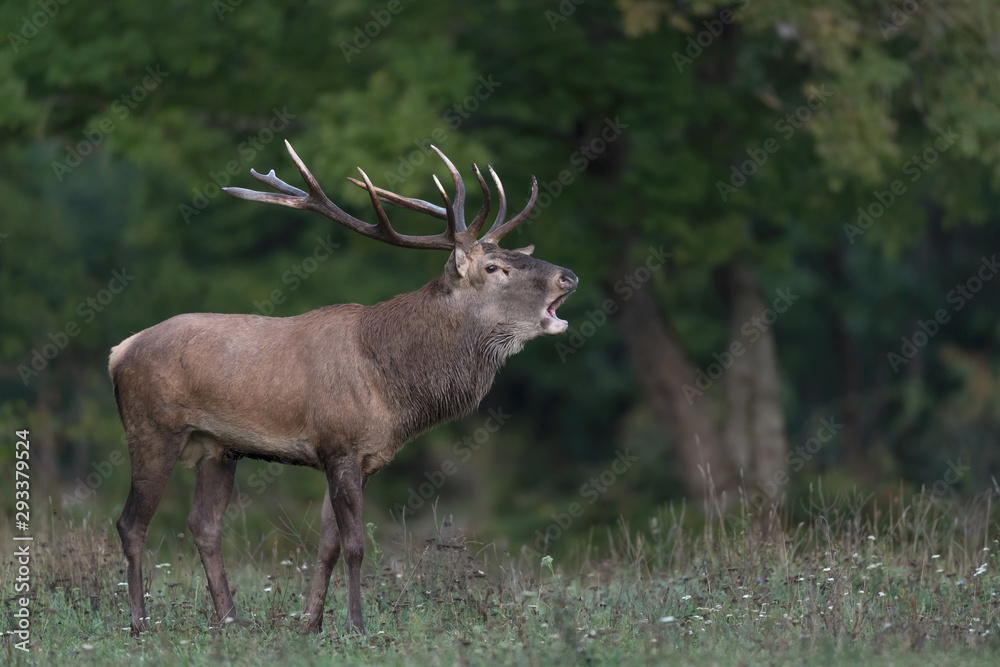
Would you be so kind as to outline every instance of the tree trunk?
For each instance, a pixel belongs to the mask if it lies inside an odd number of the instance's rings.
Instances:
[[[732,466],[723,454],[710,400],[690,400],[682,386],[695,384],[696,374],[674,333],[665,322],[648,286],[635,291],[631,298],[622,302],[619,321],[624,341],[640,381],[655,412],[675,436],[686,494],[693,499],[703,498],[714,489],[715,493],[732,488],[734,480]]]
[[[49,373],[41,372],[37,379],[37,411],[39,427],[33,429],[31,433],[32,481],[33,497],[40,498],[57,495],[59,488],[59,474],[58,455],[55,432],[51,425],[58,421],[53,417],[56,397],[49,382]]]
[[[648,286],[637,290],[622,303],[619,321],[624,341],[637,375],[656,414],[674,436],[687,496],[696,499],[728,491],[724,504],[734,502],[737,487],[744,482],[748,490],[760,488],[782,490],[778,472],[783,470],[787,446],[780,400],[780,385],[773,333],[770,325],[749,338],[742,332],[745,324],[762,315],[768,305],[762,299],[755,269],[748,262],[736,261],[723,269],[723,288],[729,308],[729,335],[726,349],[716,356],[717,363],[703,370],[704,376],[724,382],[725,420],[720,433],[711,397],[699,390],[697,369],[690,362],[676,336],[663,317]]]
[[[728,347],[719,356],[732,364],[725,376],[726,423],[723,442],[733,466],[740,470],[747,489],[762,488],[774,502],[783,490],[778,482],[787,451],[780,397],[780,383],[772,324],[767,324],[772,315],[764,315],[770,306],[762,298],[756,270],[747,260],[735,260],[725,268],[725,293],[729,307],[729,326]],[[773,317],[780,317],[776,310]]]
[[[833,302],[830,309],[831,316],[830,325],[839,389],[839,410],[843,428],[839,435],[843,460],[851,476],[856,479],[874,483],[878,477],[878,473],[863,446],[864,418],[862,395],[863,387],[863,368],[860,353],[853,337],[847,327],[843,308]],[[852,288],[847,277],[846,250],[842,245],[828,251],[827,262],[836,292],[847,294]]]

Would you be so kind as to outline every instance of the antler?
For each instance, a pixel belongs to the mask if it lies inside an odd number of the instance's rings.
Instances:
[[[361,234],[400,247],[415,248],[452,249],[456,242],[456,231],[452,223],[444,233],[431,236],[414,236],[398,234],[392,227],[375,193],[375,189],[363,170],[358,169],[370,194],[379,222],[374,224],[367,223],[348,214],[330,201],[314,177],[295,152],[290,143],[286,140],[285,145],[309,189],[308,193],[286,183],[276,177],[274,169],[264,176],[251,169],[251,175],[258,180],[270,185],[284,194],[277,194],[254,191],[242,188],[222,188],[228,194],[244,199],[280,205],[293,208],[316,211]]]
[[[268,193],[233,187],[222,188],[225,192],[239,198],[318,212],[363,235],[400,247],[414,248],[451,249],[457,244],[468,246],[475,242],[491,207],[490,191],[477,166],[472,166],[483,193],[483,203],[475,219],[467,227],[464,217],[465,189],[461,176],[450,160],[436,147],[431,147],[443,160],[451,173],[455,188],[455,197],[452,203],[436,175],[434,180],[442,196],[445,206],[441,207],[419,199],[409,198],[374,186],[364,171],[358,168],[363,181],[352,178],[347,179],[368,191],[379,222],[370,224],[349,215],[329,200],[316,180],[286,139],[285,145],[308,187],[308,193],[277,178],[273,169],[264,176],[252,169],[251,176],[275,188],[283,194]],[[416,211],[447,221],[447,230],[437,235],[415,236],[398,234],[392,227],[381,205],[381,201],[403,208]],[[532,176],[531,195],[525,209],[509,221],[503,222],[506,211],[506,198],[499,177],[490,166],[490,173],[498,189],[500,200],[498,216],[482,241],[496,244],[528,216],[537,198],[538,188],[536,179]]]
[[[490,210],[492,201],[490,191],[483,178],[477,165],[473,164],[473,168],[483,192],[483,203],[476,217],[467,228],[464,222],[464,208],[458,205],[460,200],[464,200],[464,185],[459,174],[447,157],[435,147],[431,146],[446,163],[456,184],[457,195],[453,213],[459,235],[467,242],[475,241]],[[536,201],[538,192],[537,179],[532,175],[530,199],[524,209],[510,221],[504,222],[503,219],[506,214],[506,198],[502,183],[491,165],[487,167],[498,191],[500,201],[496,220],[481,241],[498,244],[500,240],[528,217]],[[448,220],[448,209],[440,207],[420,199],[407,198],[381,188],[375,187],[375,192],[381,200],[395,206],[424,213],[443,220]],[[360,187],[367,189],[367,184],[351,177],[347,179]]]

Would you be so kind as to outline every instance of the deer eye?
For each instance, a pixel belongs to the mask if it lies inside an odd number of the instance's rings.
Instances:
[[[487,266],[485,270],[486,270],[487,273],[495,273],[498,269],[499,268],[495,265],[492,264]]]

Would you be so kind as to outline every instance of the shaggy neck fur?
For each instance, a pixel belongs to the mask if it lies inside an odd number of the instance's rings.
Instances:
[[[440,277],[418,290],[369,307],[361,319],[361,345],[375,372],[380,374],[387,400],[396,408],[399,418],[395,431],[396,446],[400,447],[421,432],[474,411],[491,386],[497,372],[509,356],[521,350],[527,338],[519,327],[479,321],[455,302],[445,279]]]

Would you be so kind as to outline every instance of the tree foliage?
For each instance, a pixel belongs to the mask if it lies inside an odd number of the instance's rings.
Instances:
[[[526,535],[627,446],[645,463],[600,498],[585,522],[600,523],[675,498],[684,487],[673,417],[656,409],[620,327],[628,289],[650,297],[692,369],[705,370],[733,343],[733,307],[722,278],[741,261],[754,267],[765,304],[782,288],[800,297],[773,325],[780,406],[790,453],[814,436],[821,416],[846,418],[854,430],[824,446],[785,490],[793,492],[808,473],[850,470],[866,482],[935,481],[950,457],[983,457],[996,446],[997,280],[970,284],[1000,238],[993,223],[1000,162],[996,28],[1000,7],[982,0],[936,3],[792,2],[785,0],[502,3],[195,3],[182,0],[165,4],[20,2],[0,6],[6,44],[0,52],[0,291],[0,421],[7,430],[28,425],[39,439],[53,487],[65,488],[122,444],[104,361],[110,345],[171,315],[190,311],[255,312],[285,316],[335,302],[371,303],[424,284],[445,262],[440,253],[404,252],[350,235],[315,215],[241,203],[219,194],[220,185],[251,185],[250,168],[296,180],[282,142],[291,141],[332,198],[360,217],[370,217],[367,194],[342,179],[360,165],[378,185],[433,201],[431,174],[445,172],[428,147],[434,142],[467,174],[470,162],[494,164],[515,207],[523,203],[531,173],[542,184],[539,212],[512,241],[578,273],[582,289],[564,307],[580,343],[543,339],[512,360],[487,403],[516,415],[438,494],[474,495],[480,512],[496,513]],[[475,418],[425,436],[374,484],[377,506],[397,503],[481,424]],[[730,412],[722,380],[704,395],[721,430]],[[638,269],[660,247],[671,258],[640,283]],[[999,466],[994,456],[959,487],[978,488]],[[920,345],[918,331],[942,308],[950,318]],[[393,212],[401,230],[427,230],[428,221]],[[310,272],[303,262],[323,243],[335,250]],[[118,471],[104,502],[121,502],[126,473]],[[279,482],[281,492],[307,497],[317,490]]]

